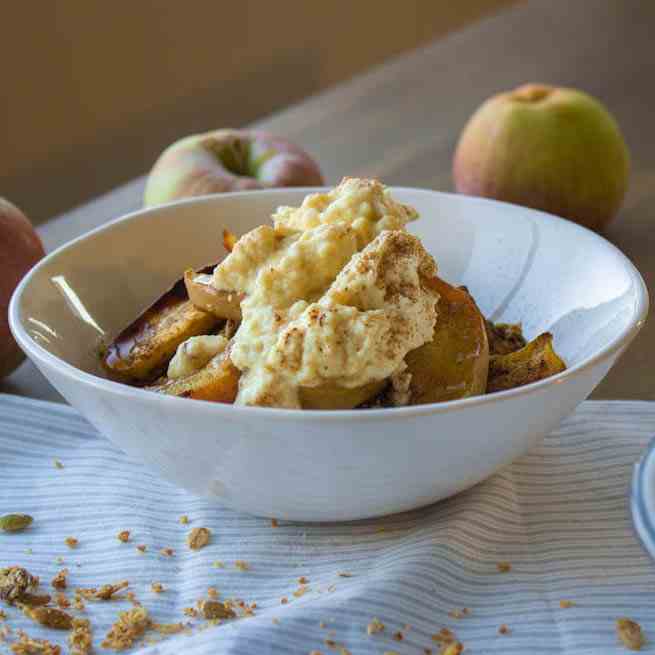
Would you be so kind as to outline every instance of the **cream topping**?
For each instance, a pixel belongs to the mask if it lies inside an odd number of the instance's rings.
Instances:
[[[244,293],[247,297],[241,302],[242,322],[232,341],[230,358],[242,372],[237,404],[300,408],[298,387],[316,387],[328,383],[349,389],[402,373],[406,353],[432,339],[438,296],[428,281],[436,274],[436,265],[418,239],[405,231],[405,224],[417,216],[414,210],[393,200],[386,188],[377,181],[346,179],[331,192],[307,196],[299,208],[281,207],[273,215],[274,225],[256,228],[239,239],[230,255],[214,271],[212,283],[217,289]]]

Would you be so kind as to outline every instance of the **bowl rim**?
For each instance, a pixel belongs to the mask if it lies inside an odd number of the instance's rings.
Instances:
[[[604,347],[564,371],[546,379],[508,390],[460,399],[427,404],[392,408],[337,410],[305,410],[281,408],[255,407],[200,401],[191,403],[192,399],[163,395],[87,373],[52,354],[32,339],[23,326],[20,314],[20,305],[23,294],[37,273],[63,252],[100,233],[110,231],[120,224],[173,207],[216,202],[216,198],[231,198],[267,194],[273,195],[294,192],[301,194],[322,192],[333,188],[329,186],[315,187],[285,187],[211,194],[183,199],[151,207],[140,208],[117,217],[61,245],[41,259],[23,278],[12,294],[8,312],[10,328],[16,341],[31,359],[58,370],[67,377],[101,392],[153,402],[169,404],[173,407],[194,407],[194,411],[221,414],[229,412],[230,416],[305,421],[309,418],[324,420],[352,420],[391,419],[448,413],[469,407],[485,405],[537,392],[543,389],[578,377],[591,367],[608,359],[631,342],[644,325],[649,311],[649,297],[646,285],[639,271],[625,254],[607,239],[589,229],[560,217],[539,210],[487,198],[439,191],[421,187],[389,186],[390,191],[411,192],[453,198],[474,204],[492,204],[527,213],[546,221],[565,223],[568,229],[586,233],[599,241],[621,261],[635,284],[637,306],[632,320]]]

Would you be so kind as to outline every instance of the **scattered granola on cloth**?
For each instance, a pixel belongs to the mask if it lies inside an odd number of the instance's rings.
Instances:
[[[28,532],[0,533],[0,607],[7,619],[0,623],[0,655],[106,655],[122,647],[130,655],[257,655],[268,652],[338,655],[341,647],[355,655],[382,655],[386,650],[404,655],[438,655],[450,646],[449,655],[464,647],[461,655],[508,652],[533,655],[620,655],[641,644],[641,652],[650,652],[655,613],[655,568],[630,529],[626,495],[633,466],[651,435],[655,412],[649,403],[607,403],[586,405],[525,457],[488,480],[444,502],[402,514],[351,523],[295,523],[281,518],[273,530],[269,519],[240,514],[175,488],[120,453],[66,406],[32,410],[19,399],[9,399],[20,406],[21,446],[0,420],[0,462],[9,462],[16,488],[0,477],[1,511],[25,511],[36,518]],[[29,606],[61,609],[73,617],[73,628],[57,631],[23,615],[23,606],[48,590],[53,596],[48,604]],[[188,550],[186,536],[195,526],[206,526],[214,537],[202,550]],[[236,615],[229,618],[206,618],[195,605],[198,599],[226,604],[219,611]],[[70,607],[61,606],[52,579],[66,566],[70,570],[65,591]],[[252,470],[275,492],[277,469]],[[252,436],[264,447],[281,448],[265,430]],[[102,601],[104,584],[112,588],[126,580],[131,584]],[[210,464],[217,467],[240,455],[237,442],[221,461]],[[62,542],[69,533],[81,540],[77,550],[69,550]],[[90,599],[75,600],[75,588],[93,589]],[[367,634],[374,617],[387,627],[382,632]],[[51,460],[58,454],[66,464],[65,471],[54,471]],[[122,543],[115,536],[123,529],[131,529],[130,542]],[[65,432],[51,440],[52,425],[67,425]],[[498,573],[497,562],[511,562],[511,573]],[[227,483],[229,471],[216,468],[216,479]],[[159,596],[150,590],[154,580],[167,589]],[[176,557],[163,558],[158,551],[169,545]],[[0,397],[0,414],[8,415],[8,401]],[[245,573],[236,568],[236,559],[251,564]],[[300,598],[293,594],[302,584],[311,588]],[[185,511],[192,520],[187,526],[177,521]],[[127,595],[131,590],[142,607],[134,607]],[[460,620],[447,616],[456,607],[463,614]],[[543,642],[530,638],[532,629],[544,636]],[[425,462],[436,470],[449,462]],[[574,605],[565,609],[559,601],[570,599]],[[405,635],[401,642],[392,638],[399,630]],[[66,563],[56,564],[56,556],[65,555]],[[148,545],[144,554],[136,550],[138,544]],[[78,619],[89,620],[88,632]],[[119,613],[135,611],[119,621]],[[65,520],[54,513],[61,506]],[[505,623],[510,633],[498,634]]]

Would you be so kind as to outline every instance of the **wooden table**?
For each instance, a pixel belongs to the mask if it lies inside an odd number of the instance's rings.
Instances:
[[[256,124],[299,143],[318,158],[330,184],[345,175],[378,176],[386,183],[448,190],[452,188],[450,165],[457,136],[470,113],[489,95],[529,80],[583,88],[605,102],[620,122],[632,153],[632,184],[625,207],[606,236],[633,259],[651,288],[655,288],[655,45],[655,3],[648,0],[532,0],[386,64],[347,83],[264,120]],[[39,229],[49,250],[110,219],[140,206],[144,181],[142,177],[90,203],[43,224]],[[593,395],[599,398],[630,398],[655,399],[655,323],[650,322],[629,351]],[[0,391],[58,400],[58,395],[29,362],[0,385]]]

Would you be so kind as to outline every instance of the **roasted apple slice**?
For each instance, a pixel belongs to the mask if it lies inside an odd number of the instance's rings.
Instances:
[[[354,388],[346,388],[331,384],[325,384],[318,387],[300,387],[299,393],[302,409],[328,410],[351,409],[361,405],[375,396],[387,386],[387,379],[373,382]]]
[[[412,376],[410,387],[410,403],[414,405],[452,400],[485,393],[489,363],[489,349],[485,321],[474,300],[465,289],[453,287],[439,278],[435,278],[434,286],[440,295],[437,308],[438,312],[432,341],[408,353],[405,361]]]
[[[184,275],[184,280],[189,298],[196,307],[210,313],[221,319],[227,319],[241,321],[241,313],[240,304],[244,294],[233,292],[220,291],[211,286],[211,276],[204,273],[198,273],[192,270],[187,270]]]
[[[543,333],[519,350],[507,354],[491,356],[489,364],[489,373],[486,392],[491,393],[526,385],[533,382],[550,377],[567,369],[564,361],[557,355],[552,346],[553,336],[549,333]]]
[[[180,279],[123,331],[106,347],[102,356],[102,364],[112,378],[131,384],[147,384],[161,375],[180,343],[191,337],[212,332],[221,321],[213,314],[199,309],[189,300],[184,280]],[[210,272],[214,267],[204,268],[201,273]]]
[[[522,333],[522,329],[520,324],[493,323],[492,321],[486,319],[486,326],[490,355],[502,355],[517,351],[524,347],[527,343]]]
[[[149,390],[171,395],[201,400],[232,404],[237,396],[240,376],[240,371],[232,363],[229,357],[229,351],[217,355],[204,367],[197,372],[184,378],[165,380],[161,383],[148,387]]]

